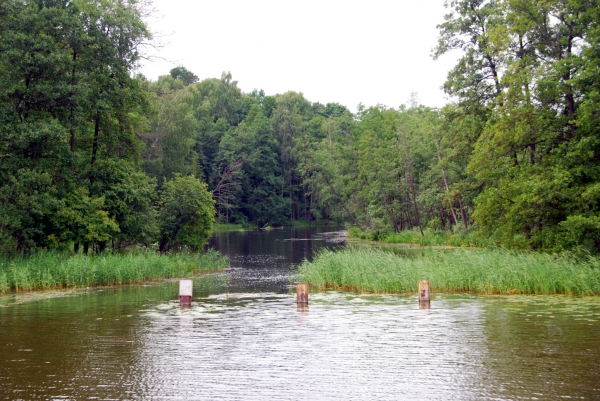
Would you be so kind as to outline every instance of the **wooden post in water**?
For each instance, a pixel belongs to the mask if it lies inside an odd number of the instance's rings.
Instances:
[[[419,281],[418,281],[419,303],[429,303],[430,301],[430,287],[429,280],[421,280]]]
[[[297,287],[297,301],[298,305],[308,305],[308,284],[298,284]]]
[[[192,295],[193,291],[193,284],[192,280],[180,280],[179,293],[180,302],[180,306],[191,306]]]

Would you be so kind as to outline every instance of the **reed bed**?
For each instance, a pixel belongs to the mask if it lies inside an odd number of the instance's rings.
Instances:
[[[413,255],[403,256],[377,249],[347,248],[337,251],[324,250],[317,254],[313,262],[305,261],[299,268],[300,279],[317,287],[369,292],[391,293],[416,292],[418,280],[430,280],[432,292],[466,292],[486,294],[539,294],[600,295],[600,259],[590,257],[586,260],[575,260],[568,257],[529,252],[520,252],[501,249],[491,249],[421,250]]]
[[[187,277],[217,271],[228,267],[228,259],[210,248],[205,254],[174,254],[162,255],[152,251],[134,252],[123,254],[103,254],[90,256],[78,255],[71,256],[56,252],[47,252],[35,254],[28,257],[0,260],[0,293],[5,293],[12,290],[19,291],[26,291],[61,288],[73,288],[91,286],[130,284],[143,281],[181,277]]]

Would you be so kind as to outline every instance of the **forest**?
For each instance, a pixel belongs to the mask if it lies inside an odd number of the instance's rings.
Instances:
[[[153,244],[162,252],[183,247],[202,248],[215,221],[263,227],[327,220],[342,222],[378,240],[395,233],[449,232],[481,239],[485,243],[509,248],[600,253],[600,3],[586,0],[448,0],[445,21],[439,25],[439,40],[432,52],[434,58],[453,51],[461,55],[442,89],[454,100],[440,109],[420,105],[417,94],[401,107],[359,105],[355,114],[342,104],[312,102],[296,91],[269,95],[258,89],[245,94],[228,71],[219,78],[201,79],[184,66],[175,67],[154,81],[135,73],[153,36],[144,21],[145,5],[137,0],[4,0],[0,4],[0,254],[11,255],[50,249],[90,252]]]

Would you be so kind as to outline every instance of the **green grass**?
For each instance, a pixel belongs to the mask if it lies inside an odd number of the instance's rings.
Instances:
[[[486,242],[482,240],[472,233],[456,234],[449,232],[436,232],[425,229],[423,237],[418,231],[405,231],[400,233],[388,234],[381,242],[388,243],[407,243],[416,244],[424,246],[443,246],[468,247],[478,247],[487,246]]]
[[[254,228],[249,226],[245,226],[241,224],[223,223],[215,223],[212,231],[242,231],[248,228]]]
[[[489,240],[480,237],[473,231],[467,231],[465,230],[457,232],[438,230],[425,229],[423,236],[418,229],[412,230],[407,230],[397,233],[388,233],[376,231],[370,232],[364,232],[356,227],[352,227],[349,231],[348,237],[353,238],[368,239],[393,244],[413,244],[425,246],[443,246],[466,247],[483,247],[491,245]]]
[[[467,292],[489,294],[545,294],[600,295],[600,259],[590,258],[584,261],[576,261],[568,257],[529,252],[519,252],[500,249],[456,249],[443,251],[430,249],[420,251],[411,256],[401,256],[376,249],[346,248],[336,252],[325,250],[319,253],[312,263],[305,261],[299,268],[300,279],[317,287],[369,292],[393,293],[416,292],[418,280],[430,280],[432,292]]]
[[[227,258],[221,255],[216,251],[212,249],[202,254],[174,254],[162,255],[155,252],[148,251],[123,254],[104,254],[89,256],[79,255],[71,256],[56,252],[44,252],[25,257],[9,259],[0,259],[0,294],[11,290],[20,291],[28,291],[44,289],[81,287],[92,286],[128,284],[150,280],[190,276],[217,271],[228,267]]]

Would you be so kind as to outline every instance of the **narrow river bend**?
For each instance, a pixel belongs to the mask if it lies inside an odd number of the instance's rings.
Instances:
[[[310,292],[310,308],[298,310],[289,286],[295,266],[319,248],[340,246],[327,232],[335,228],[320,228],[216,233],[210,244],[230,257],[232,268],[225,273],[194,279],[194,302],[190,309],[181,309],[177,302],[177,282],[83,291],[62,297],[51,297],[22,302],[22,297],[8,296],[0,298],[0,400],[305,400],[495,400],[600,399],[600,301],[599,297],[487,296],[433,294],[430,309],[420,309],[415,296],[354,294],[341,292]]]

